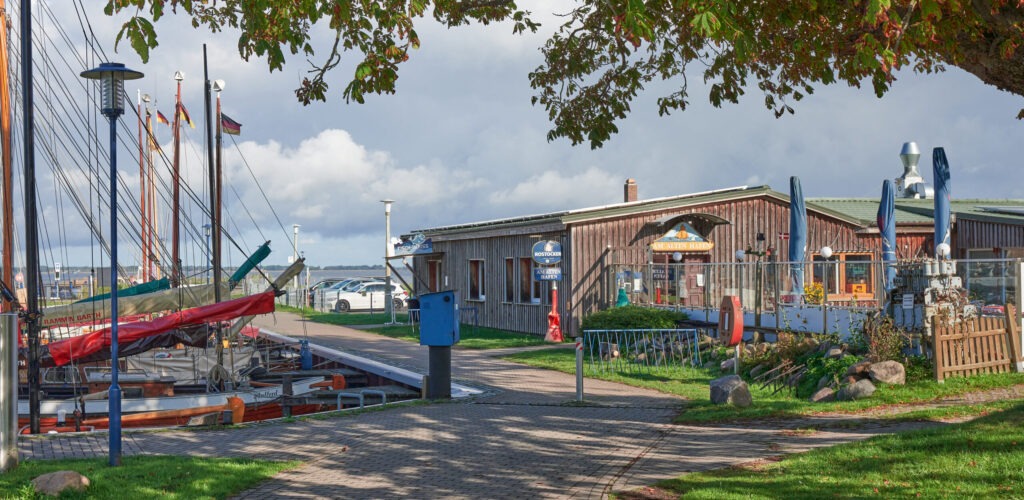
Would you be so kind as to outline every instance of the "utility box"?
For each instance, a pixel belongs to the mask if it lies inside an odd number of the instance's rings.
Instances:
[[[460,340],[459,327],[458,300],[455,291],[436,292],[419,296],[420,306],[420,344],[426,346],[452,346]]]

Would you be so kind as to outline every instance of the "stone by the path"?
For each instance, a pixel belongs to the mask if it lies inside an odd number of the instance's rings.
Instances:
[[[868,360],[864,360],[850,366],[847,370],[846,375],[849,376],[857,376],[863,374],[870,367],[872,363]]]
[[[834,401],[836,394],[834,390],[828,387],[823,387],[813,394],[810,399],[811,402],[827,402]]]
[[[900,362],[890,360],[872,364],[868,369],[867,372],[871,379],[876,382],[893,385],[901,385],[905,384],[906,372],[904,367]]]
[[[76,471],[58,471],[41,475],[31,481],[36,492],[46,495],[59,496],[63,491],[67,490],[84,491],[90,484],[90,480]]]
[[[710,399],[715,404],[731,404],[735,406],[743,408],[748,407],[752,404],[752,398],[747,384],[737,375],[728,375],[711,381],[710,386]]]
[[[875,392],[876,388],[872,382],[868,379],[861,379],[854,383],[843,387],[836,395],[836,399],[841,400],[854,400],[866,398],[870,396]]]

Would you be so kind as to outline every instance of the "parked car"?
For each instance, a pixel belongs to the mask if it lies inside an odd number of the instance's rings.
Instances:
[[[317,296],[319,291],[331,286],[345,279],[343,278],[329,278],[318,281],[307,289],[308,299],[308,303],[312,305],[316,305],[315,299]]]
[[[333,307],[334,312],[346,312],[354,310],[377,309],[384,309],[386,298],[387,285],[383,282],[375,282],[363,283],[359,288],[352,291],[341,291]],[[392,283],[392,296],[393,306],[396,310],[404,308],[408,297],[407,293],[398,283]]]
[[[383,282],[382,278],[362,277],[356,277],[343,280],[323,290],[319,293],[324,309],[329,310],[333,309],[340,292],[346,292],[355,290],[365,283],[372,282]]]

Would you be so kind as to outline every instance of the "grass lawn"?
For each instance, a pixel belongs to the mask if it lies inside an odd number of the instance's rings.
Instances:
[[[303,309],[287,306],[276,305],[277,310],[301,315],[314,322],[346,326],[380,325],[390,321],[390,316],[386,315],[383,311],[369,312],[344,313],[324,312],[318,312],[312,309]],[[408,322],[408,313],[396,311],[395,318],[397,322]]]
[[[460,327],[460,339],[456,347],[466,349],[492,349],[533,346],[546,344],[542,338],[537,336],[484,327],[474,327],[463,323]],[[419,342],[418,330],[414,330],[411,325],[395,325],[397,326],[379,327],[371,328],[366,330],[390,337],[415,342]]]
[[[991,375],[980,375],[969,378],[949,378],[943,385],[932,381],[911,381],[905,386],[879,386],[872,397],[856,401],[823,403],[813,403],[790,396],[785,390],[772,395],[772,388],[761,389],[759,385],[749,384],[754,403],[751,407],[742,409],[724,405],[713,405],[709,399],[709,381],[724,374],[717,371],[698,368],[682,367],[674,369],[641,374],[605,372],[599,373],[586,372],[586,376],[669,393],[688,399],[685,409],[677,418],[677,423],[694,423],[723,420],[811,416],[818,413],[855,412],[892,405],[927,402],[950,396],[1024,383],[1024,374],[1014,373]],[[567,373],[575,373],[575,353],[571,350],[546,350],[518,353],[503,358],[508,360]],[[965,409],[935,409],[930,415],[953,415]],[[983,411],[991,406],[978,407]]]
[[[108,467],[106,458],[92,459],[25,461],[12,471],[0,475],[0,498],[42,498],[35,494],[30,481],[40,475],[61,470],[74,470],[88,477],[92,483],[84,493],[74,495],[64,494],[60,498],[138,498],[191,499],[224,498],[253,487],[281,471],[297,467],[299,462],[277,462],[248,459],[206,458],[170,456],[124,456],[121,467]]]
[[[779,461],[684,475],[655,485],[661,490],[657,498],[729,499],[734,498],[863,498],[870,497],[893,498],[1021,498],[1024,494],[1024,404],[1019,403],[1011,408],[966,423],[931,429],[876,437],[865,441],[788,456]],[[633,493],[622,492],[619,498],[638,498]]]
[[[474,327],[463,323],[460,327],[460,340],[455,347],[467,349],[493,349],[541,345],[545,344],[543,338],[532,335],[484,327]],[[322,313],[311,310],[278,305],[277,310],[300,314],[314,322],[346,326],[382,325],[389,320],[382,312],[374,313]],[[362,329],[366,331],[411,342],[419,342],[419,332],[412,325],[403,324],[391,326],[379,326]],[[403,323],[408,321],[408,313],[396,313],[396,321]]]

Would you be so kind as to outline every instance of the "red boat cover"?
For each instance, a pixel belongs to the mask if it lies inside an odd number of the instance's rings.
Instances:
[[[272,290],[260,294],[210,305],[187,309],[157,318],[151,321],[122,324],[118,326],[119,344],[131,342],[174,329],[206,323],[224,321],[239,317],[263,314],[273,312],[275,295]],[[55,366],[61,366],[70,362],[72,358],[80,358],[104,349],[109,349],[111,345],[111,332],[109,327],[88,334],[55,342],[49,344],[49,351]]]

